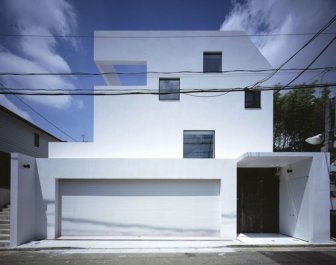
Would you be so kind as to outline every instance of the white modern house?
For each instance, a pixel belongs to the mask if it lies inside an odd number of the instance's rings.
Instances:
[[[94,58],[100,72],[119,72],[104,75],[107,85],[95,87],[95,91],[153,91],[151,95],[136,94],[119,96],[94,96],[94,141],[89,143],[49,143],[49,158],[34,159],[18,154],[12,154],[12,219],[11,242],[13,246],[35,239],[107,238],[112,239],[208,239],[233,240],[241,233],[272,233],[288,235],[311,243],[329,242],[329,196],[328,153],[273,153],[273,92],[253,90],[228,93],[209,93],[185,94],[180,92],[190,89],[227,89],[248,86],[263,78],[267,73],[235,72],[226,73],[222,72],[240,69],[258,70],[272,68],[247,36],[238,31],[95,31]],[[139,76],[121,74],[125,69],[145,73]],[[29,170],[21,165],[31,164]]]

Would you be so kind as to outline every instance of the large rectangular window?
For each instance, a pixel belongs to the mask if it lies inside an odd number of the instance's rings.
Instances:
[[[213,131],[184,131],[183,136],[183,157],[186,158],[214,158],[214,144],[215,132]]]
[[[173,101],[180,100],[180,79],[178,78],[160,78],[159,81],[159,99],[162,100],[171,100]]]
[[[220,52],[204,52],[203,55],[203,72],[205,73],[218,72],[222,72],[222,53]]]
[[[245,90],[245,108],[261,108],[261,91],[257,90]]]

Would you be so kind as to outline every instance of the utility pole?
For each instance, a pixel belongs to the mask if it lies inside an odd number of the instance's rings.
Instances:
[[[330,99],[329,98],[326,102],[325,107],[325,121],[324,140],[324,144],[322,148],[321,149],[322,152],[330,152],[333,147],[333,143],[336,138],[336,102],[335,97]],[[331,113],[334,115],[333,124],[331,124]]]

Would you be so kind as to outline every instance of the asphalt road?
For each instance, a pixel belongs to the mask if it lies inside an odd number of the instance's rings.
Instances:
[[[221,253],[189,253],[167,254],[124,254],[98,253],[87,253],[89,250],[65,250],[13,251],[0,251],[0,265],[12,264],[23,265],[43,265],[66,264],[72,265],[77,264],[85,265],[102,264],[125,265],[166,265],[170,264],[185,265],[211,265],[228,264],[232,265],[275,264],[294,264],[299,265],[303,264],[336,265],[336,248],[297,248],[293,249],[284,247],[277,249],[273,248],[237,249],[230,249]]]

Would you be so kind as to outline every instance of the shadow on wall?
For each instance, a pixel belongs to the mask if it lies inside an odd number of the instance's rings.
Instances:
[[[44,201],[43,199],[40,180],[39,176],[38,167],[36,167],[35,184],[35,222],[36,236],[36,240],[46,239],[47,237],[47,204],[51,203],[55,203],[52,201]]]
[[[189,228],[182,228],[146,225],[144,224],[130,224],[111,222],[106,222],[91,220],[76,218],[70,218],[62,217],[62,222],[70,224],[71,228],[66,228],[62,229],[63,235],[69,236],[76,235],[88,235],[111,236],[128,236],[133,233],[145,235],[149,235],[156,234],[155,231],[160,231],[160,236],[167,236],[172,235],[176,236],[176,233],[178,233],[182,236],[218,236],[219,231],[215,229]],[[80,228],[81,224],[85,224],[85,230]],[[88,229],[86,225],[90,225],[93,229]]]
[[[304,240],[309,240],[308,233],[309,207],[309,196],[307,187],[310,180],[309,176],[311,171],[312,159],[310,158],[289,165],[281,170],[280,179],[280,232],[284,234]]]

